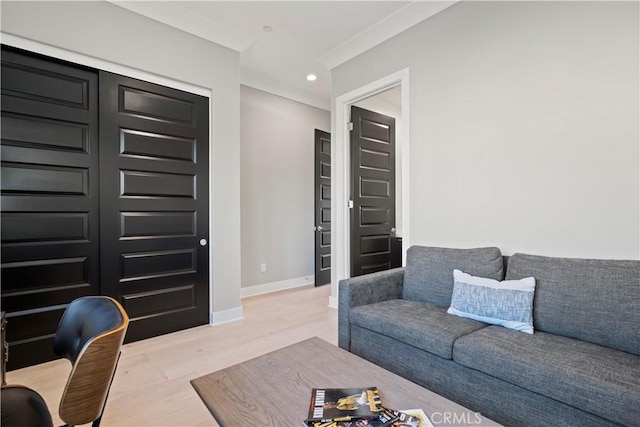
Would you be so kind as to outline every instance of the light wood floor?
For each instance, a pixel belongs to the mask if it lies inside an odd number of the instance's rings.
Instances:
[[[104,414],[102,426],[218,426],[190,384],[190,380],[316,335],[332,344],[337,344],[337,310],[328,307],[330,285],[317,288],[307,286],[290,290],[242,299],[244,320],[216,326],[203,326],[125,345]],[[25,385],[38,391],[46,401],[54,417],[54,426],[63,424],[57,414],[58,403],[70,368],[69,361],[59,360],[10,372],[6,375],[8,383]]]

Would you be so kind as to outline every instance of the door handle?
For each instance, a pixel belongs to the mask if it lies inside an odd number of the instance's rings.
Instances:
[[[390,233],[392,234],[396,234],[396,228],[391,228]]]
[[[324,227],[320,226],[316,226],[315,229],[315,231],[323,231],[324,229]]]
[[[199,242],[200,245],[204,247],[205,246],[206,246],[208,242],[207,241],[206,239],[201,239]]]

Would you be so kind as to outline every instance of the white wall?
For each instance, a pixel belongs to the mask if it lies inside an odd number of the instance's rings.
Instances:
[[[496,245],[506,254],[522,252],[571,257],[640,258],[639,56],[638,2],[461,2],[332,70],[332,98],[337,97],[404,68],[410,68],[410,130],[410,173],[411,244],[465,247]]]
[[[313,282],[314,266],[314,129],[330,131],[330,112],[245,86],[241,86],[241,189],[242,233],[242,279],[243,295],[261,291]],[[261,263],[266,263],[267,272],[261,272]]]
[[[213,93],[211,164],[211,204],[212,224],[211,231],[212,307],[215,319],[217,312],[222,320],[227,316],[241,315],[240,302],[240,181],[238,53],[143,17],[106,2],[1,2],[2,17],[1,26],[3,34],[17,36],[26,42],[33,41],[80,55],[85,58],[94,58],[166,78],[208,89]],[[41,53],[48,53],[46,48]]]

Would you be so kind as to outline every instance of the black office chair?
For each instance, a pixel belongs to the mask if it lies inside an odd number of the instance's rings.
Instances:
[[[91,423],[96,427],[100,424],[109,390],[112,382],[129,321],[128,315],[120,304],[112,298],[99,296],[90,296],[76,299],[67,306],[60,321],[54,340],[54,351],[57,355],[69,359],[72,366],[59,407],[60,418],[68,425],[75,425]],[[52,426],[52,418],[45,402],[37,392],[27,387],[16,385],[8,385],[1,388],[1,418],[3,427]]]

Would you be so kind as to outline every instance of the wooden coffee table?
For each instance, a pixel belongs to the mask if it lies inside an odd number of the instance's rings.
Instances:
[[[377,386],[384,406],[397,410],[420,408],[431,417],[435,425],[446,418],[460,420],[469,420],[469,425],[495,426],[499,424],[482,417],[478,418],[474,412],[463,407],[340,348],[315,337],[201,377],[190,382],[220,426],[274,426],[281,427],[292,426],[299,427],[307,417],[312,388],[347,388]]]

